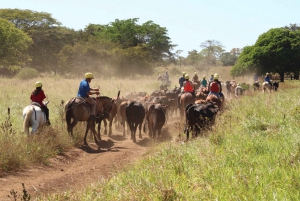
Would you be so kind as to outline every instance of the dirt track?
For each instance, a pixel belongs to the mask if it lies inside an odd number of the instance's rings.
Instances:
[[[7,197],[12,189],[17,192],[17,195],[21,196],[23,195],[22,190],[23,190],[22,183],[24,183],[27,191],[33,197],[40,194],[44,194],[69,190],[79,190],[85,188],[90,184],[97,181],[102,178],[109,178],[114,173],[140,158],[149,150],[152,143],[146,134],[142,133],[144,139],[139,139],[137,135],[137,143],[133,143],[128,135],[125,139],[122,135],[120,131],[113,130],[113,136],[110,138],[106,136],[102,136],[101,149],[98,149],[97,146],[89,141],[89,147],[84,146],[78,149],[75,148],[69,151],[63,156],[58,156],[51,160],[51,164],[48,166],[43,165],[39,166],[29,167],[24,170],[15,172],[0,178],[0,201],[12,200],[14,199]],[[164,140],[170,140],[171,138],[167,127],[163,129]]]

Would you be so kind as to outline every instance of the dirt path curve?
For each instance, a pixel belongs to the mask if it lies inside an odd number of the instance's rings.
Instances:
[[[18,171],[0,178],[0,201],[12,200],[14,199],[7,197],[12,189],[17,192],[17,195],[21,196],[23,195],[22,190],[23,190],[22,183],[24,183],[27,191],[33,197],[40,194],[44,194],[69,190],[80,190],[86,187],[90,184],[102,178],[107,178],[114,173],[140,158],[144,154],[146,153],[150,146],[150,140],[147,135],[143,133],[144,139],[139,139],[137,135],[137,143],[133,143],[128,135],[125,139],[120,132],[114,130],[112,138],[108,138],[107,136],[102,136],[101,147],[101,151],[89,140],[89,147],[75,148],[69,151],[63,156],[58,156],[52,159],[49,166],[44,165],[31,167],[21,171]]]

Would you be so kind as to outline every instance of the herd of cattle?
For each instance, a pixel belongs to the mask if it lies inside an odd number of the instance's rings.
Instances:
[[[196,136],[202,131],[209,129],[214,122],[217,113],[223,109],[224,97],[219,103],[216,101],[206,99],[209,93],[205,87],[201,87],[195,88],[196,97],[192,97],[191,101],[184,101],[183,97],[185,96],[181,88],[175,86],[173,89],[169,89],[165,86],[161,86],[160,89],[154,91],[150,94],[143,92],[133,92],[128,94],[124,97],[118,97],[111,107],[109,119],[109,137],[112,133],[112,123],[115,118],[115,123],[123,128],[123,136],[127,135],[125,129],[127,123],[127,133],[131,133],[131,139],[136,143],[136,132],[139,131],[139,138],[142,138],[142,126],[144,133],[147,126],[149,137],[155,139],[160,137],[163,126],[167,124],[167,120],[172,116],[180,115],[182,121],[184,121],[184,131],[188,140],[190,131],[194,137]],[[230,96],[235,97],[241,96],[245,90],[250,89],[250,85],[237,84],[234,80],[222,83],[222,87],[226,89],[226,97],[229,98]],[[259,83],[253,83],[253,89],[257,90],[262,87]],[[107,123],[105,118],[104,123],[105,128],[104,133],[107,134]],[[278,87],[278,83],[276,85],[276,91]]]

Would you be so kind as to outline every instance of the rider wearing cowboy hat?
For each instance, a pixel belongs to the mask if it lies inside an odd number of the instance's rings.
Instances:
[[[92,98],[89,96],[94,94],[99,95],[99,89],[95,88],[91,88],[89,84],[90,83],[93,78],[94,80],[93,74],[89,72],[85,74],[85,79],[81,81],[79,87],[77,97],[82,97],[84,100],[92,105],[92,109],[91,113],[90,118],[95,120],[96,110],[96,101]]]

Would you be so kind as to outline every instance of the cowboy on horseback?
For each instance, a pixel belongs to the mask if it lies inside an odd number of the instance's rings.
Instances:
[[[218,74],[214,74],[213,81],[210,81],[208,85],[208,88],[209,94],[213,94],[217,96],[219,99],[222,95],[223,98],[224,95],[222,93],[222,87],[221,82],[217,79],[219,78]]]
[[[271,82],[269,73],[266,73],[266,75],[264,79],[264,81],[269,83],[272,88],[272,83]]]
[[[207,83],[206,76],[203,76],[203,79],[201,81],[201,86],[203,87],[207,87]]]
[[[194,82],[198,82],[199,80],[197,73],[198,72],[195,72],[193,77],[192,80]]]
[[[96,116],[96,108],[97,104],[95,100],[89,96],[94,94],[99,95],[99,89],[95,88],[91,88],[89,84],[94,78],[92,73],[89,72],[85,74],[85,79],[81,81],[79,87],[77,97],[81,97],[88,103],[92,105],[92,108],[90,118],[91,119],[95,120]]]
[[[49,110],[45,105],[43,102],[43,101],[46,97],[43,90],[42,89],[42,82],[38,81],[35,84],[36,89],[32,92],[30,98],[32,102],[35,102],[39,104],[42,110],[45,114],[46,118],[46,124],[49,125],[50,125],[49,116]]]
[[[189,80],[189,76],[187,73],[185,76],[185,82],[183,84],[184,89],[183,92],[186,93],[187,93],[187,92],[192,94],[195,99],[196,96],[194,91],[194,87],[192,82],[190,81]]]
[[[186,73],[184,72],[183,72],[181,77],[179,79],[179,84],[181,89],[183,86],[184,80],[185,82],[185,77]]]

